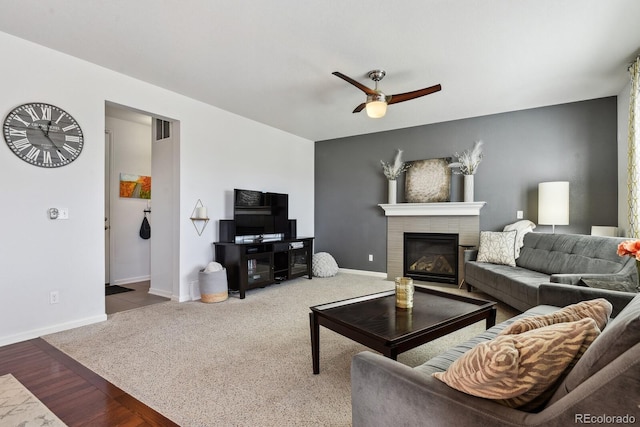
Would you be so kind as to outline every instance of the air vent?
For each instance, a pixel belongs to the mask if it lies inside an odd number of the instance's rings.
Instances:
[[[170,123],[171,122],[160,119],[155,119],[156,123],[156,140],[158,140],[165,139],[170,137]]]

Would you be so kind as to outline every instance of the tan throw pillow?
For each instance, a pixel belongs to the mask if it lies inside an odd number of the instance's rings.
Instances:
[[[517,334],[542,327],[559,323],[576,321],[585,318],[591,318],[595,320],[598,328],[602,331],[608,322],[613,308],[611,303],[602,297],[594,300],[584,301],[571,305],[565,307],[555,312],[541,315],[518,319],[501,331],[500,335]]]
[[[505,406],[530,410],[537,408],[549,398],[555,390],[553,386],[566,370],[571,368],[600,333],[595,321],[589,317],[578,321],[561,323],[536,329],[515,335],[501,335],[492,340],[480,343],[452,363],[446,371],[431,374],[455,389],[474,396],[492,399]]]
[[[480,240],[476,262],[483,262],[515,266],[515,247],[516,231],[498,232],[482,231],[480,234]]]

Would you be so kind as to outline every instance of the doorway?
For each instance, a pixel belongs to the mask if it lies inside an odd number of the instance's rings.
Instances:
[[[174,194],[178,194],[179,187],[173,185],[174,167],[173,145],[177,143],[177,138],[163,142],[164,147],[157,147],[153,129],[154,118],[151,114],[120,105],[107,102],[105,108],[105,281],[111,294],[115,286],[132,290],[106,296],[106,314],[169,300],[173,295],[173,278],[177,275],[173,270],[173,252],[157,247],[162,242],[172,248],[178,246],[179,234],[171,234],[167,240],[163,229],[173,230],[177,228],[172,226],[176,221],[173,206]],[[130,175],[152,178],[152,200],[120,195],[120,188]],[[147,240],[140,238],[140,227],[145,216],[151,225],[151,238]],[[172,190],[167,198],[163,189],[167,182]],[[156,281],[158,270],[167,277]],[[159,161],[164,167],[156,167]]]
[[[111,181],[111,132],[105,129],[105,162],[104,203],[105,207],[104,209],[105,251],[105,286],[110,285],[111,255],[110,226],[109,217],[110,219]]]

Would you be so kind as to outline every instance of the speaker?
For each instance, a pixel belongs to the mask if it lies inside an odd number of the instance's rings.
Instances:
[[[296,221],[295,219],[291,220],[292,219],[288,220],[288,230],[286,234],[285,235],[286,238],[290,238],[294,239],[297,238],[297,230]]]
[[[235,242],[235,220],[219,220],[219,237],[221,242],[231,242],[231,243]]]

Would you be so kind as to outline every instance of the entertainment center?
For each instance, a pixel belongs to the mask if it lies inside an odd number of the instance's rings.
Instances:
[[[215,261],[226,267],[229,290],[238,291],[240,299],[244,299],[248,290],[266,286],[306,275],[311,279],[312,273],[313,237],[296,237],[296,221],[288,219],[288,195],[284,194],[235,189],[234,194],[234,220],[220,220],[219,229],[220,242],[215,242]]]

